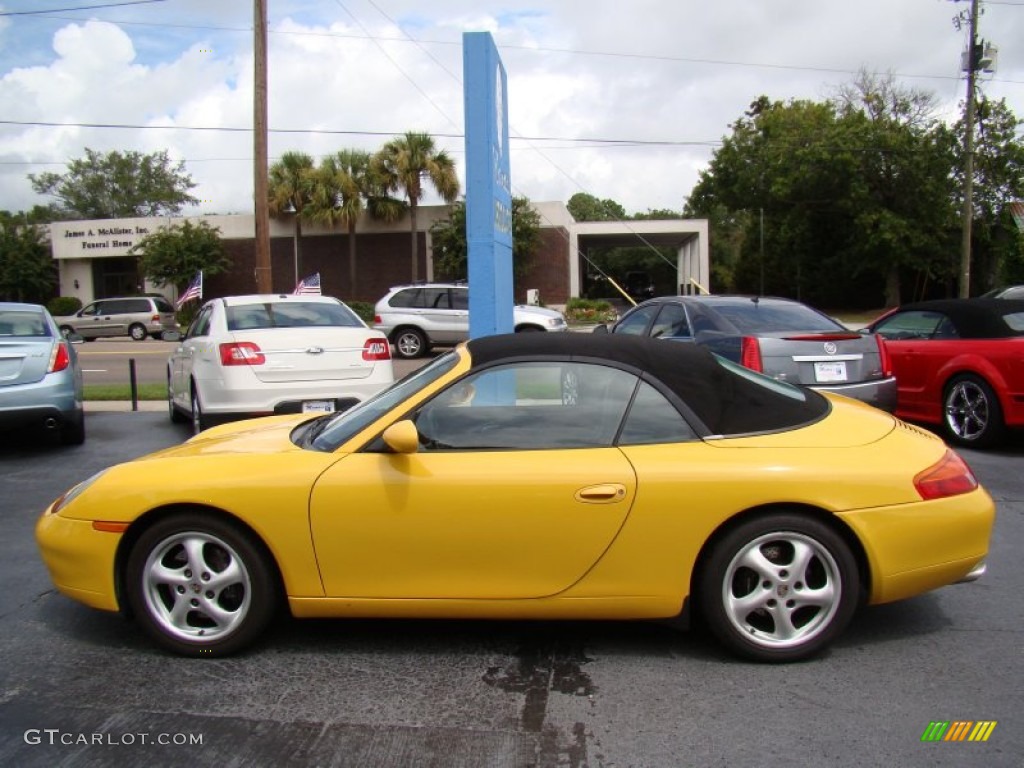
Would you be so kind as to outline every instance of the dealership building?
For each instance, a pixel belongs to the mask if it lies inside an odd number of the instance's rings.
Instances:
[[[616,247],[655,247],[674,258],[675,284],[671,284],[671,259],[664,256],[668,278],[656,285],[660,293],[690,293],[710,288],[707,220],[637,220],[602,222],[576,222],[562,202],[533,203],[541,219],[540,244],[525,270],[515,279],[515,301],[526,302],[529,291],[547,305],[563,305],[571,297],[580,296],[595,271],[591,251]],[[364,215],[356,227],[356,285],[350,285],[348,233],[343,226],[304,223],[298,253],[294,241],[294,218],[287,216],[270,220],[271,266],[274,292],[291,293],[300,278],[320,273],[323,293],[349,300],[375,302],[393,286],[409,282],[412,274],[409,214],[393,223],[382,223]],[[154,285],[141,276],[137,259],[129,250],[148,234],[185,220],[174,216],[104,220],[56,222],[50,226],[53,257],[58,263],[61,296],[75,296],[85,303],[97,298],[155,292],[176,299],[176,287]],[[188,218],[193,224],[203,221],[218,229],[232,263],[230,271],[204,277],[204,299],[256,292],[255,219],[254,215],[214,215]],[[430,227],[448,218],[449,206],[418,206],[418,277],[431,281],[435,275]]]

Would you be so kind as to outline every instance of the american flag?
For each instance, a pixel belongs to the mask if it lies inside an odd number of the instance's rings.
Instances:
[[[184,292],[179,298],[176,304],[176,309],[180,309],[186,302],[197,298],[201,299],[203,295],[203,280],[202,271],[200,270]]]
[[[293,295],[321,295],[321,280],[318,272],[301,280],[296,286]]]

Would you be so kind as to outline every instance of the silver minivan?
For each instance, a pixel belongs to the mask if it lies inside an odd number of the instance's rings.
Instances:
[[[149,337],[160,339],[166,331],[180,331],[173,305],[162,296],[139,296],[133,297],[99,299],[88,304],[73,315],[54,317],[64,337],[73,332],[88,340],[106,337],[129,336],[138,342]]]

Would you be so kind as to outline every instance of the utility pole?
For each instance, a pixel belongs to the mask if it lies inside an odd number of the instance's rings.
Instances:
[[[968,19],[967,68],[967,89],[965,113],[964,166],[964,194],[962,218],[962,240],[959,285],[959,298],[970,298],[971,249],[973,206],[975,93],[975,80],[980,58],[977,49],[977,29],[979,10],[979,0],[972,0]]]
[[[267,28],[266,0],[254,0],[254,201],[255,223],[255,269],[256,289],[258,293],[272,293],[273,287],[270,251],[268,195],[267,58]]]

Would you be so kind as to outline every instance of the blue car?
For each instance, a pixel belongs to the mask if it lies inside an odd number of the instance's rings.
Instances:
[[[0,430],[23,429],[41,429],[54,433],[65,445],[80,445],[85,439],[82,372],[71,340],[65,339],[46,308],[35,304],[0,302]]]

